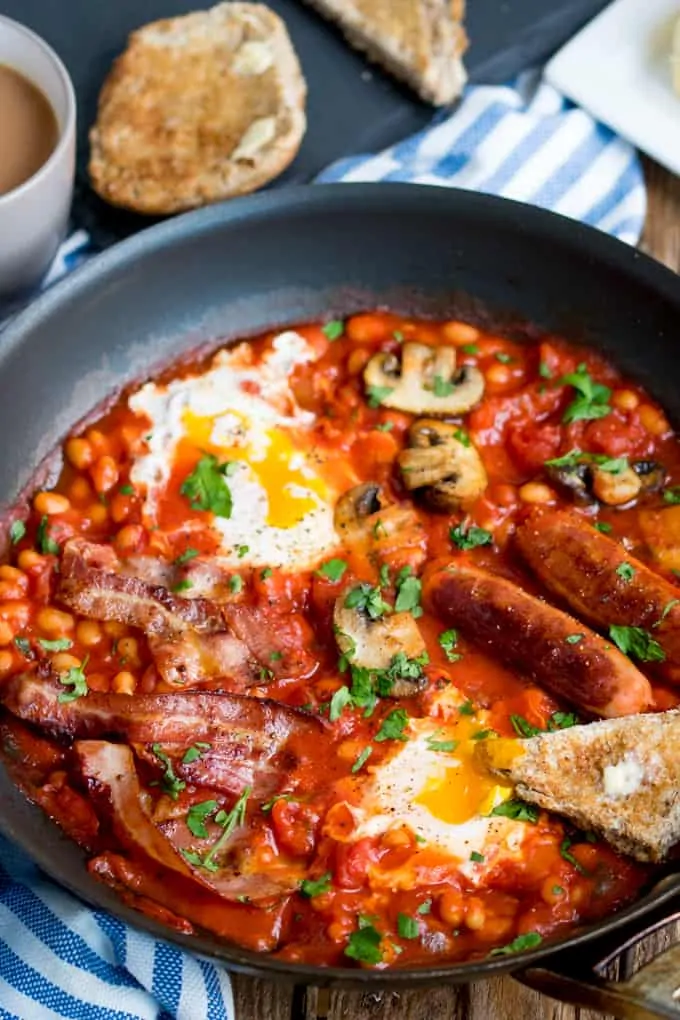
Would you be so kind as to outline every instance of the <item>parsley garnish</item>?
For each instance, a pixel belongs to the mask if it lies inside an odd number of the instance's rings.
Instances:
[[[673,505],[680,504],[680,486],[674,486],[663,491],[663,500],[667,503]]]
[[[202,755],[203,751],[210,749],[212,745],[209,743],[197,741],[194,745],[190,746],[186,751],[182,759],[182,764],[190,764],[199,759]]]
[[[496,948],[491,951],[489,957],[513,954],[537,947],[542,941],[542,936],[536,932],[531,932],[518,936],[505,946]]]
[[[236,550],[238,558],[243,558],[249,551],[249,545],[239,545]]]
[[[515,714],[510,714],[510,721],[516,733],[523,738],[530,738],[542,732],[540,728],[533,725],[523,716]]]
[[[351,773],[358,773],[371,755],[373,750],[372,747],[368,746],[361,751],[351,768]]]
[[[131,496],[135,494],[135,490],[132,484],[126,483],[119,487],[119,492],[124,495],[129,495]]]
[[[194,804],[189,809],[186,821],[188,827],[192,834],[199,838],[208,838],[208,832],[205,825],[206,818],[218,809],[218,804],[216,800],[206,800],[206,801]]]
[[[498,352],[494,355],[497,361],[503,364],[507,364],[513,362],[512,356],[505,352]]]
[[[552,373],[550,369],[546,363],[540,362],[538,369],[538,373],[541,378],[546,379],[552,379]]]
[[[606,522],[599,522],[599,521],[594,524],[594,528],[604,534],[608,534],[612,532],[612,525]]]
[[[464,446],[464,447],[469,448],[471,445],[471,440],[469,435],[465,429],[459,426],[454,432],[454,438]]]
[[[479,348],[476,344],[470,343],[472,344],[466,344],[461,346],[461,351],[466,354],[471,355],[475,355],[479,353]]]
[[[344,560],[335,558],[322,565],[316,572],[318,576],[327,578],[334,582],[341,580],[349,566]]]
[[[300,892],[304,895],[310,898],[316,896],[321,895],[330,891],[332,875],[329,871],[316,880],[305,879],[301,883],[300,888]]]
[[[443,377],[439,375],[435,375],[433,379],[432,391],[435,397],[440,398],[444,398],[452,394],[455,388],[454,384]]]
[[[26,527],[24,522],[16,519],[12,524],[9,531],[10,540],[13,545],[16,545],[26,535]]]
[[[432,903],[432,899],[427,899],[417,907],[416,912],[421,915],[426,915],[430,913]]]
[[[322,331],[329,340],[334,341],[343,335],[344,331],[344,322],[341,320],[331,320],[322,327]]]
[[[352,696],[349,688],[345,684],[334,692],[330,701],[329,718],[331,722],[337,721],[340,717],[345,707],[352,704]]]
[[[36,531],[36,539],[39,550],[43,554],[59,555],[60,550],[59,544],[50,537],[48,529],[48,519],[47,515],[43,515]]]
[[[565,640],[568,644],[572,644],[574,645],[579,643],[584,639],[584,635],[579,633],[575,633],[567,636]]]
[[[653,638],[649,632],[640,627],[615,625],[609,627],[609,635],[620,651],[643,662],[665,661],[665,654],[660,644]]]
[[[392,608],[382,598],[380,588],[372,586],[368,583],[362,582],[347,593],[344,603],[346,608],[355,609],[361,612],[365,612],[371,619],[379,619]]]
[[[548,731],[553,732],[557,730],[569,728],[578,725],[579,721],[576,713],[570,712],[556,711],[549,718],[547,726]]]
[[[260,579],[265,580],[271,577],[273,573],[272,569],[269,567],[265,567],[260,573]]]
[[[270,813],[275,803],[282,800],[286,802],[294,801],[296,799],[290,794],[276,794],[268,801],[261,805],[261,811],[264,813]]]
[[[582,363],[577,368],[575,372],[567,374],[560,380],[560,384],[571,386],[576,390],[577,396],[567,408],[563,416],[563,422],[567,424],[580,420],[593,420],[607,416],[612,410],[608,402],[611,396],[610,388],[594,381],[587,371],[586,366]]]
[[[421,593],[422,585],[420,580],[410,574],[410,568],[404,568],[399,574],[396,580],[396,589],[397,593],[394,607],[396,612],[411,612],[414,618],[422,617],[423,611],[420,605]]]
[[[162,779],[162,786],[164,790],[173,800],[177,799],[180,792],[185,789],[186,783],[176,776],[172,762],[168,756],[163,751],[160,743],[154,743],[151,750],[156,757],[164,766],[164,771]]]
[[[191,863],[212,872],[216,872],[219,866],[215,862],[215,857],[224,846],[232,834],[237,825],[244,824],[248,798],[251,792],[250,785],[243,792],[230,812],[218,811],[214,818],[214,822],[222,827],[223,831],[205,857],[201,858],[198,854],[188,851],[182,851],[183,856]]]
[[[376,424],[374,427],[377,431],[384,432],[386,433],[392,431],[394,425],[392,421],[387,421]]]
[[[460,660],[462,656],[455,651],[458,640],[458,633],[454,628],[441,633],[438,638],[438,642],[445,654],[448,661],[453,662]]]
[[[658,621],[653,624],[653,628],[659,627],[663,622],[668,614],[673,608],[676,605],[680,604],[680,599],[671,599],[666,605],[663,610],[661,615]]]
[[[481,863],[485,861],[484,855],[476,851],[472,851],[470,855],[470,861],[477,863]]]
[[[191,508],[195,510],[210,511],[216,516],[227,519],[231,517],[233,505],[231,493],[225,478],[230,473],[230,462],[220,464],[217,458],[211,454],[205,454],[198,462],[192,473],[186,477],[179,492],[189,500]]]
[[[497,735],[495,730],[491,728],[481,730],[471,735],[470,740],[480,741],[486,739],[492,736],[496,736]]]
[[[350,934],[348,944],[344,951],[345,955],[358,961],[371,964],[379,964],[382,960],[382,954],[380,947],[382,936],[380,932],[376,930],[369,919],[361,915],[358,919],[358,930]]]
[[[66,651],[72,647],[73,643],[69,638],[61,638],[52,640],[39,638],[38,643],[45,651],[54,652]]]
[[[437,752],[449,753],[455,751],[459,742],[456,740],[439,740],[434,736],[428,737],[426,742],[428,749]]]
[[[394,740],[407,741],[408,737],[404,735],[404,731],[408,724],[409,718],[405,710],[401,709],[396,709],[389,713],[384,719],[378,732],[374,738],[376,742],[381,742],[394,739]]]
[[[414,939],[419,937],[419,927],[417,921],[413,918],[403,913],[399,913],[397,919],[397,929],[399,937],[406,939]]]
[[[562,858],[572,865],[580,874],[585,875],[587,874],[587,870],[580,864],[570,851],[573,841],[570,837],[565,837],[562,841],[560,847],[560,854]]]
[[[635,574],[635,570],[629,562],[623,562],[616,568],[616,574],[624,581],[628,583],[632,580]]]
[[[72,667],[64,674],[60,674],[59,679],[60,683],[64,686],[71,687],[71,690],[60,693],[58,697],[58,703],[69,703],[79,698],[87,695],[89,690],[86,677],[84,671],[90,656],[86,656],[83,660],[80,667]]]
[[[241,576],[237,574],[231,576],[229,582],[229,586],[230,590],[233,594],[237,594],[241,592],[243,588],[243,580]]]
[[[24,637],[18,636],[13,639],[15,645],[22,655],[28,658],[34,658],[32,653],[30,641]]]
[[[374,408],[379,407],[382,403],[393,391],[393,387],[388,387],[368,386],[366,391],[369,407]]]
[[[526,821],[534,824],[538,821],[539,811],[537,807],[518,799],[510,799],[498,805],[491,810],[491,815],[507,817],[513,819]]]
[[[177,556],[173,562],[173,565],[180,566],[199,556],[199,551],[189,546],[184,552]]]
[[[476,714],[476,709],[475,709],[472,701],[468,700],[459,707],[459,714],[466,716],[472,716]]]
[[[173,593],[180,593],[183,591],[190,590],[193,586],[193,582],[186,578],[176,583],[171,589]]]
[[[477,547],[487,545],[493,543],[493,535],[488,531],[482,528],[469,524],[462,523],[450,529],[449,535],[451,542],[464,551],[470,550]]]

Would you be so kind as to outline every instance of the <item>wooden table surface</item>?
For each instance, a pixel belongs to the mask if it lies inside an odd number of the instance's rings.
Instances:
[[[458,988],[436,988],[423,991],[362,993],[356,992],[318,992],[311,988],[306,996],[295,993],[291,986],[234,975],[233,980],[237,1020],[387,1020],[598,1020],[603,1015],[563,1005],[527,989],[509,977]],[[680,179],[648,160],[645,167],[648,185],[648,215],[641,248],[676,271],[680,272]],[[676,932],[667,931],[651,939],[636,952],[632,964],[647,958],[675,937],[680,939],[680,924]]]

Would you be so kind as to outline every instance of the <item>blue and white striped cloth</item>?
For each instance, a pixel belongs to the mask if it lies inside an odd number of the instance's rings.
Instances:
[[[439,114],[431,127],[382,153],[341,160],[323,173],[318,181],[404,181],[485,191],[543,206],[598,227],[631,244],[638,240],[644,222],[646,199],[641,167],[634,148],[561,97],[535,73],[523,75],[512,87],[471,86],[454,114]],[[107,914],[89,909],[57,887],[5,840],[0,839],[0,1020],[198,1020],[233,1020],[234,1012],[228,975],[218,967],[130,929]],[[45,287],[79,265],[89,254],[88,236],[81,230],[67,239],[45,281]]]

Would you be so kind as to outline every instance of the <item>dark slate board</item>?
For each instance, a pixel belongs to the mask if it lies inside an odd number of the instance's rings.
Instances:
[[[350,48],[339,33],[298,0],[269,0],[269,4],[284,18],[297,48],[309,88],[308,131],[296,161],[271,187],[309,181],[328,164],[341,156],[383,148],[426,125],[434,111]],[[28,25],[45,38],[63,58],[74,81],[79,103],[79,152],[77,185],[73,214],[74,226],[89,230],[96,247],[104,247],[154,222],[148,218],[110,208],[93,194],[87,183],[87,131],[95,116],[98,91],[114,57],[124,48],[128,32],[146,22],[210,5],[209,1],[183,0],[0,0],[0,12]],[[472,82],[499,83],[530,65],[542,62],[608,3],[603,0],[468,0],[466,27],[472,42],[465,61]]]

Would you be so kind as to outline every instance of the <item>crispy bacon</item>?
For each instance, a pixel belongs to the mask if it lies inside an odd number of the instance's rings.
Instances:
[[[230,628],[263,666],[263,676],[260,683],[272,678],[281,679],[289,677],[300,679],[311,677],[319,667],[319,661],[308,647],[314,640],[314,633],[304,617],[297,613],[275,615],[265,609],[237,605],[223,607],[224,616]]]
[[[142,629],[148,634],[155,634],[167,637],[183,633],[187,628],[204,633],[215,633],[225,630],[225,623],[218,606],[206,599],[186,599],[172,593],[166,588],[123,573],[120,562],[111,548],[90,543],[81,539],[72,539],[65,543],[61,564],[61,577],[58,595],[63,603],[80,614],[99,620],[112,620]]]
[[[230,633],[203,634],[186,629],[183,633],[170,637],[150,636],[149,647],[160,675],[166,683],[179,687],[194,688],[222,677],[223,681],[220,687],[234,693],[243,692],[249,687],[262,683],[260,667],[252,657],[246,645]]]
[[[192,836],[185,823],[176,820],[160,825],[154,823],[142,801],[143,792],[135,769],[132,751],[128,746],[100,741],[79,741],[74,745],[83,775],[98,803],[105,805],[117,837],[125,847],[134,852],[140,852],[158,864],[210,890],[222,898],[232,900],[245,896],[252,901],[271,899],[294,889],[300,880],[289,869],[286,880],[273,880],[271,876],[247,870],[248,832],[237,828],[224,845],[216,862],[218,870],[210,871],[192,862],[180,851],[190,848],[198,852],[199,857],[210,849],[210,842]]]

